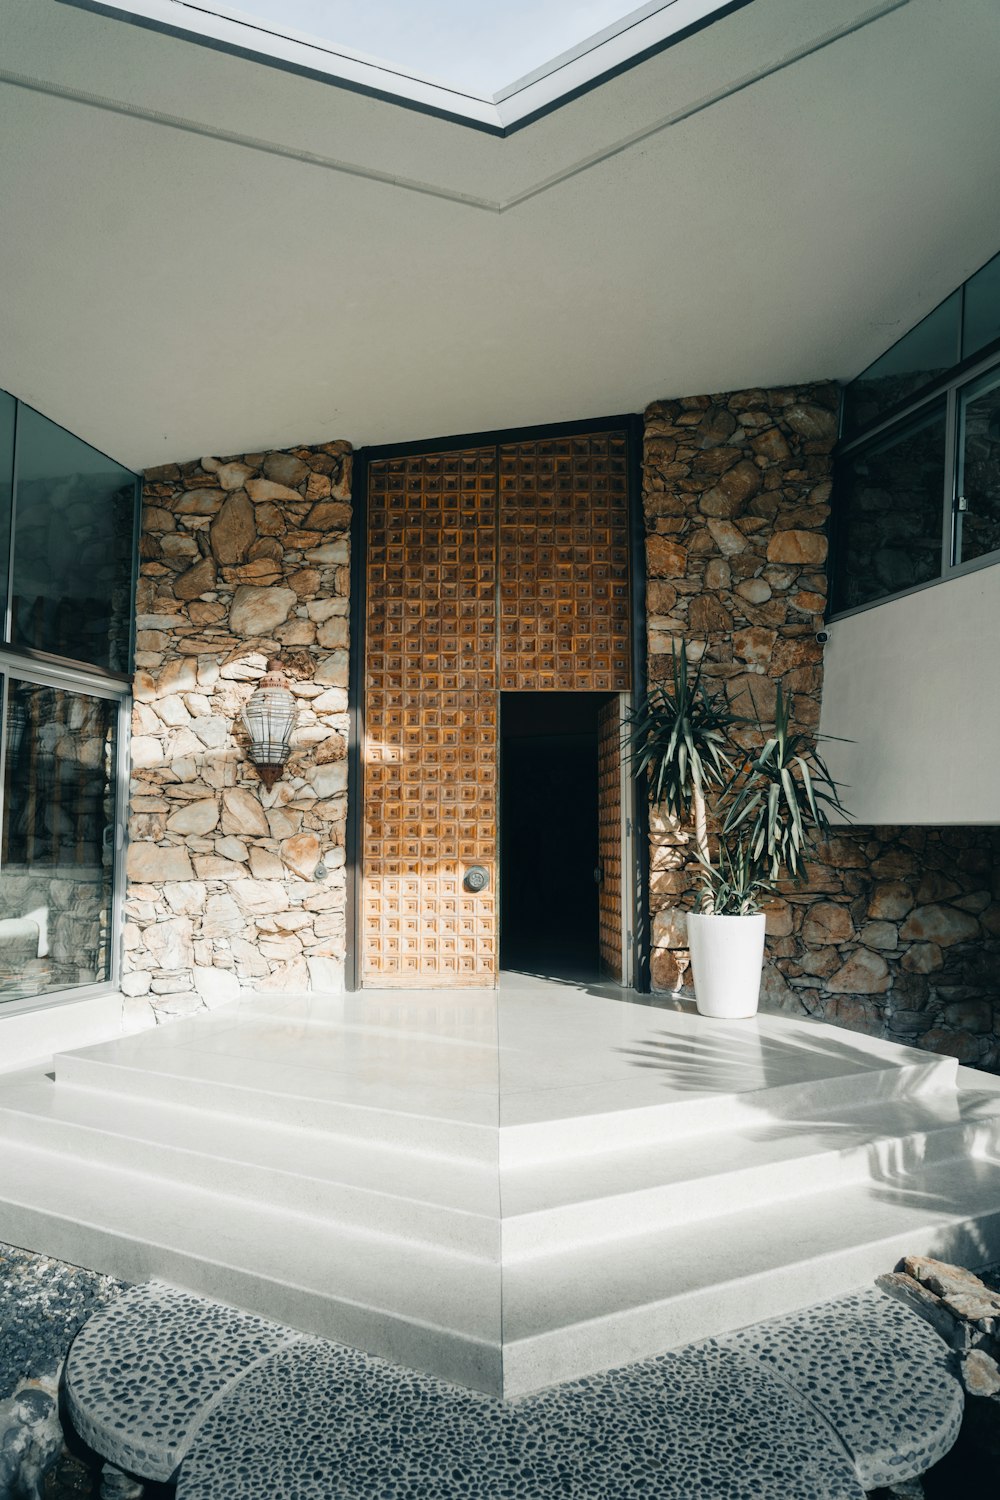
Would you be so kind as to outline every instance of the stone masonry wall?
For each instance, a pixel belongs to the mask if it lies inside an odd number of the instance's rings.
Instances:
[[[819,726],[823,647],[816,639],[826,600],[826,536],[838,392],[826,384],[781,390],[756,390],[656,403],[646,411],[644,487],[648,574],[647,620],[650,682],[668,677],[673,643],[687,642],[689,657],[703,661],[704,675],[722,686],[734,712],[772,721],[778,681],[790,696],[796,724],[809,731]],[[786,886],[770,907],[762,1004],[955,1055],[982,1066],[1000,1068],[1000,829],[850,828],[819,848],[804,887]],[[652,980],[655,989],[690,996],[684,912],[695,904],[697,884],[685,834],[654,815],[651,827]]]
[[[123,988],[134,1025],[226,1002],[244,990],[341,989],[345,951],[345,858],[350,496],[350,445],[334,442],[316,447],[160,466],[145,475],[138,614]],[[270,793],[248,760],[240,713],[273,655],[280,655],[300,708],[290,761]]]

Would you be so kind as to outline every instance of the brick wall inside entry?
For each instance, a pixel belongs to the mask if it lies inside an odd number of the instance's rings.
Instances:
[[[797,723],[813,732],[819,724],[823,646],[814,639],[826,605],[827,528],[838,393],[830,384],[657,401],[646,411],[643,500],[647,538],[647,636],[651,682],[667,675],[672,645],[683,640],[738,713],[772,718],[778,681],[790,695]],[[990,1068],[1000,1067],[1000,835],[996,828],[850,828],[819,848],[805,887],[787,886],[771,907],[762,1003],[938,1051]],[[654,816],[651,831],[652,977],[654,988],[690,996],[684,915],[697,893],[686,838]]]

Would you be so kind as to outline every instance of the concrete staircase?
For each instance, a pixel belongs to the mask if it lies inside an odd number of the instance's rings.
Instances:
[[[776,1016],[726,1024],[541,984],[492,995],[267,1000],[55,1058],[55,1076],[11,1076],[0,1083],[0,1239],[140,1281],[150,1275],[480,1390],[511,1397],[797,1309],[864,1284],[909,1251],[977,1264],[1000,1258],[1000,1092],[958,1092],[955,1061]]]

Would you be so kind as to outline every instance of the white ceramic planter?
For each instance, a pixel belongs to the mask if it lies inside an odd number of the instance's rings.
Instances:
[[[697,1008],[700,1014],[718,1018],[739,1018],[753,1016],[757,1011],[761,981],[766,919],[763,914],[744,916],[724,916],[689,913],[687,920],[688,938]]]

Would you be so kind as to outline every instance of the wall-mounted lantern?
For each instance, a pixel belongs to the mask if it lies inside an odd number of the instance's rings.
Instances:
[[[273,659],[268,661],[266,674],[249,700],[241,716],[250,739],[249,757],[257,769],[262,782],[269,791],[279,778],[290,753],[290,740],[297,716],[296,704],[280,661]]]

